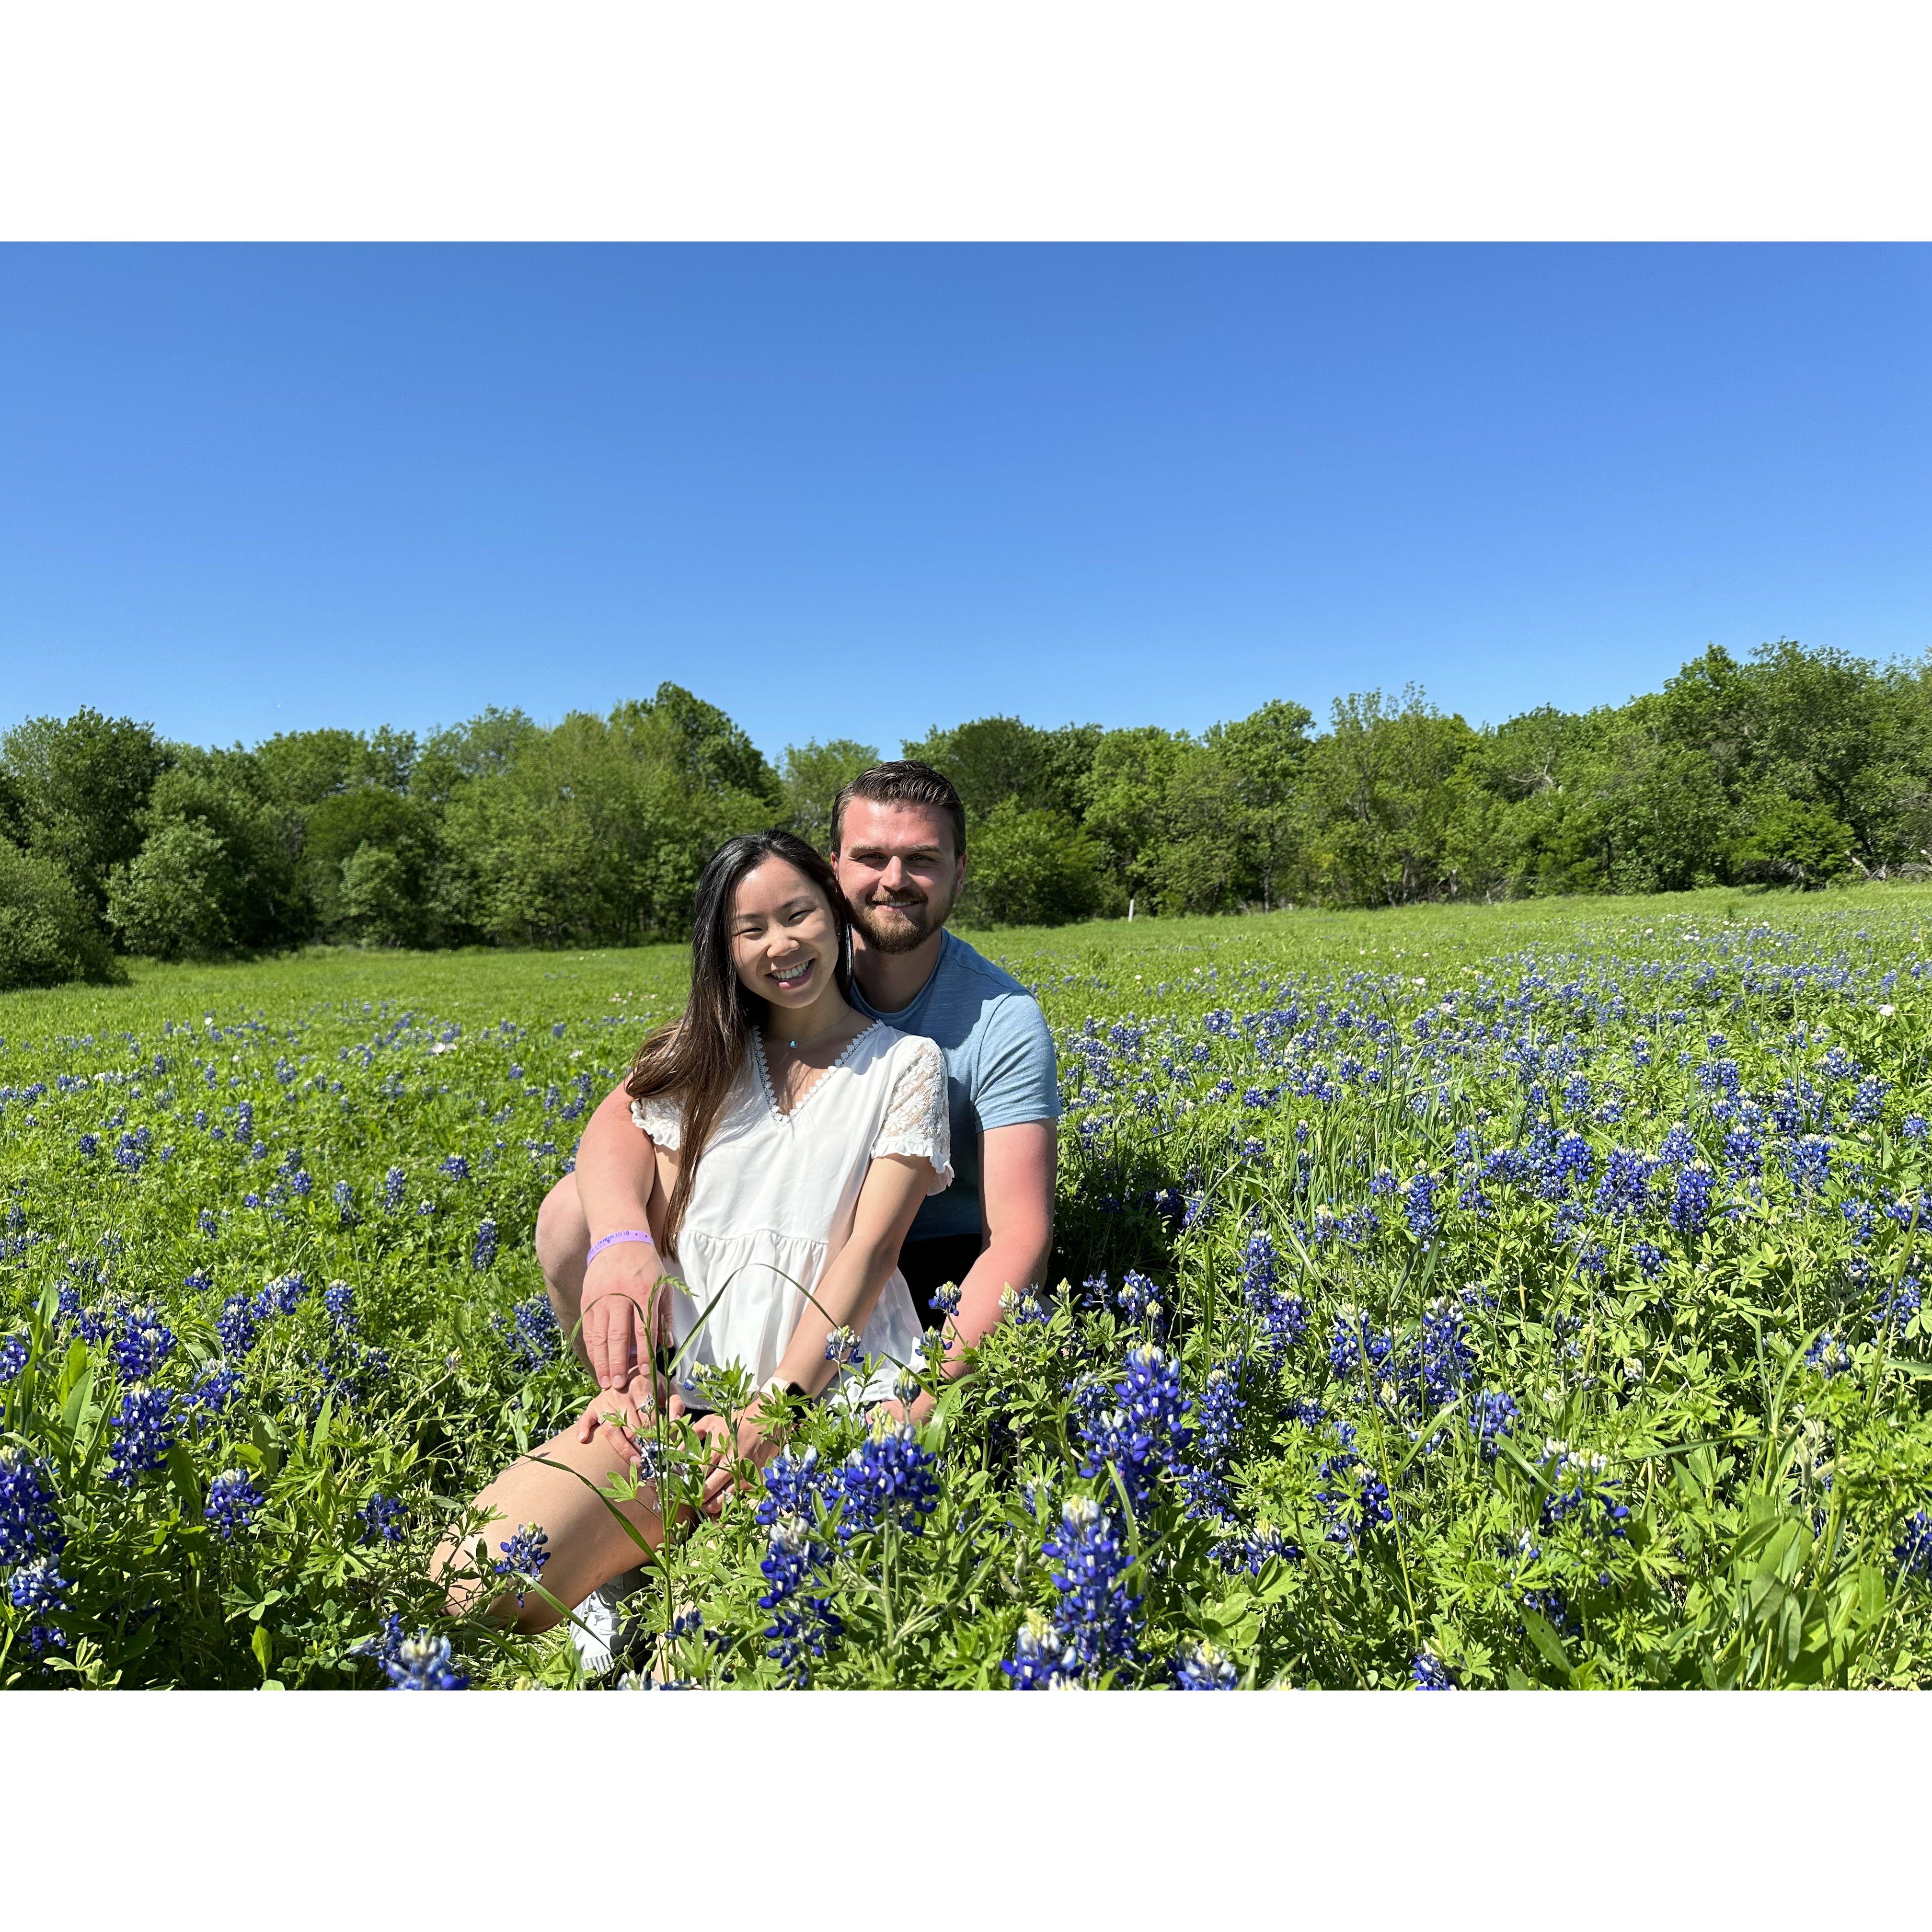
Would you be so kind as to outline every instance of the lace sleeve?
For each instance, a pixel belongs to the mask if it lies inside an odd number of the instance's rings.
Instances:
[[[632,1102],[630,1112],[634,1125],[648,1135],[656,1145],[674,1152],[681,1144],[682,1115],[680,1106],[673,1097],[661,1094]]]
[[[927,1191],[929,1195],[943,1192],[952,1184],[947,1084],[944,1056],[935,1042],[920,1036],[898,1058],[892,1092],[881,1126],[871,1150],[873,1156],[892,1154],[928,1159],[934,1171]]]

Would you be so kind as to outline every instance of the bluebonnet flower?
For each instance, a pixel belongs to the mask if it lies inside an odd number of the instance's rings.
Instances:
[[[512,1358],[526,1371],[533,1371],[560,1355],[562,1346],[561,1330],[547,1294],[538,1294],[514,1305],[507,1321],[498,1317],[494,1324],[503,1334]]]
[[[1126,1372],[1081,1420],[1080,1431],[1085,1450],[1080,1474],[1088,1479],[1101,1477],[1109,1466],[1117,1471],[1136,1516],[1143,1512],[1151,1498],[1155,1475],[1161,1467],[1173,1467],[1184,1454],[1189,1432],[1185,1418],[1190,1404],[1180,1390],[1178,1363],[1150,1344],[1130,1347],[1125,1357]]]
[[[218,1232],[219,1224],[216,1216],[209,1209],[205,1208],[200,1210],[197,1218],[197,1224],[201,1232],[204,1236],[212,1238]]]
[[[1242,1572],[1257,1578],[1268,1561],[1278,1558],[1286,1562],[1300,1562],[1304,1554],[1300,1547],[1272,1527],[1256,1529],[1214,1545],[1209,1554],[1226,1570]]]
[[[1924,1116],[1915,1112],[1906,1116],[1900,1125],[1900,1133],[1905,1139],[1916,1142],[1924,1141],[1932,1130]]]
[[[308,1285],[300,1272],[291,1272],[269,1282],[256,1296],[251,1311],[258,1321],[266,1319],[273,1314],[292,1314],[308,1292]]]
[[[1908,1276],[1885,1292],[1870,1316],[1874,1328],[1882,1330],[1888,1326],[1901,1337],[1922,1311],[1922,1291],[1916,1276]]]
[[[1665,1258],[1661,1250],[1652,1243],[1640,1240],[1632,1243],[1631,1253],[1646,1279],[1654,1279],[1662,1270]]]
[[[843,1624],[824,1595],[812,1592],[829,1554],[802,1516],[790,1514],[778,1516],[770,1526],[766,1553],[759,1566],[770,1586],[759,1600],[759,1607],[774,1613],[764,1632],[769,1653],[796,1688],[808,1688],[812,1661],[824,1658],[827,1645],[842,1632]]]
[[[1034,1292],[1018,1290],[1008,1286],[1002,1289],[998,1304],[1001,1312],[1012,1318],[1016,1325],[1044,1324],[1051,1317]],[[1154,1313],[1159,1312],[1157,1304],[1154,1305]]]
[[[382,1192],[382,1204],[386,1209],[392,1210],[400,1208],[403,1202],[406,1183],[406,1172],[400,1166],[392,1166],[387,1170],[384,1180]]]
[[[1903,1575],[1909,1576],[1932,1576],[1932,1515],[1922,1508],[1915,1512],[1905,1521],[1900,1540],[1894,1547],[1893,1554]]]
[[[1875,1126],[1886,1108],[1886,1097],[1892,1089],[1892,1083],[1873,1074],[1858,1082],[1858,1090],[1851,1096],[1851,1124],[1854,1126]]]
[[[1412,1664],[1411,1676],[1418,1688],[1424,1690],[1454,1690],[1460,1688],[1448,1666],[1431,1652],[1425,1649],[1416,1655]]]
[[[916,1534],[922,1532],[924,1517],[938,1507],[938,1486],[933,1454],[920,1444],[914,1429],[902,1420],[877,1427],[861,1446],[852,1452],[840,1474],[840,1492],[843,1504],[838,1531],[844,1542],[858,1532],[896,1524]]]
[[[202,1419],[223,1414],[241,1387],[244,1378],[238,1370],[224,1369],[206,1372],[182,1400],[184,1414],[193,1417],[198,1428]]]
[[[57,1556],[65,1548],[66,1538],[58,1515],[51,1479],[44,1463],[10,1447],[0,1444],[0,1567],[25,1564],[37,1556]]]
[[[1232,1499],[1227,1474],[1228,1460],[1235,1442],[1242,1403],[1238,1381],[1244,1364],[1238,1357],[1233,1362],[1210,1370],[1193,1408],[1194,1424],[1188,1459],[1177,1466],[1177,1472],[1186,1496],[1190,1515],[1221,1518],[1228,1514]]]
[[[929,1306],[943,1316],[950,1317],[956,1314],[960,1306],[962,1291],[957,1284],[946,1283],[936,1288],[929,1300]]]
[[[345,1333],[352,1333],[359,1327],[359,1319],[355,1307],[355,1289],[346,1282],[338,1280],[331,1282],[325,1289],[322,1304],[334,1325]]]
[[[1561,1588],[1553,1586],[1540,1590],[1526,1592],[1522,1600],[1526,1606],[1545,1618],[1558,1631],[1568,1631],[1574,1628],[1568,1601]]]
[[[208,1491],[204,1514],[206,1520],[218,1529],[224,1540],[232,1540],[236,1531],[250,1527],[255,1515],[266,1500],[262,1492],[248,1474],[238,1469],[230,1469],[217,1476]]]
[[[1231,1659],[1214,1644],[1205,1640],[1198,1640],[1184,1647],[1175,1662],[1175,1679],[1178,1689],[1190,1691],[1232,1690],[1238,1687],[1240,1676]]]
[[[458,1154],[452,1154],[446,1156],[440,1166],[440,1172],[452,1180],[464,1180],[470,1178],[470,1167],[466,1156]]]
[[[1784,1150],[1784,1161],[1788,1176],[1800,1192],[1818,1192],[1828,1180],[1832,1143],[1823,1136],[1808,1133]]]
[[[1349,1451],[1324,1461],[1320,1472],[1324,1481],[1340,1481],[1340,1488],[1316,1491],[1316,1498],[1324,1507],[1324,1539],[1353,1552],[1360,1539],[1376,1527],[1394,1521],[1389,1490],[1375,1470]]]
[[[1128,1592],[1125,1580],[1131,1562],[1107,1510],[1090,1498],[1075,1496],[1063,1503],[1059,1530],[1044,1545],[1046,1556],[1058,1565],[1052,1580],[1059,1598],[1052,1617],[1071,1667],[1083,1675],[1136,1658],[1140,1598]]]
[[[1679,1122],[1671,1127],[1659,1150],[1658,1158],[1661,1163],[1678,1165],[1695,1160],[1697,1154],[1696,1144],[1684,1123]]]
[[[856,1366],[863,1357],[861,1337],[848,1326],[841,1325],[830,1330],[825,1344],[825,1359],[842,1367]]]
[[[65,1635],[46,1619],[67,1606],[66,1595],[73,1584],[58,1573],[56,1556],[50,1554],[37,1557],[14,1569],[8,1582],[8,1600],[15,1610],[26,1612],[32,1619],[25,1634],[30,1650],[37,1655],[50,1648],[65,1648]]]
[[[1424,1315],[1420,1335],[1408,1345],[1402,1367],[1402,1382],[1409,1406],[1420,1414],[1443,1407],[1456,1397],[1475,1358],[1468,1340],[1467,1324],[1454,1304],[1440,1299]]]
[[[393,1689],[405,1690],[460,1690],[468,1688],[469,1678],[454,1668],[450,1640],[446,1636],[432,1638],[425,1628],[413,1637],[400,1640],[390,1654],[379,1661]]]
[[[1832,1330],[1822,1330],[1808,1349],[1804,1358],[1807,1366],[1816,1370],[1828,1379],[1850,1370],[1855,1364],[1850,1348],[1839,1340]]]
[[[91,1157],[98,1153],[99,1146],[98,1137],[90,1132],[84,1132],[79,1138],[79,1150],[82,1156]]]
[[[1359,1368],[1371,1382],[1378,1378],[1394,1348],[1391,1336],[1372,1329],[1365,1315],[1350,1306],[1339,1312],[1328,1353],[1330,1370],[1338,1378],[1346,1378]]]
[[[338,1180],[332,1184],[332,1198],[338,1211],[338,1225],[345,1229],[356,1226],[359,1218],[355,1209],[353,1189],[346,1180]]]
[[[1426,1240],[1439,1229],[1441,1216],[1436,1198],[1439,1184],[1434,1175],[1423,1171],[1412,1176],[1404,1191],[1404,1210],[1409,1230],[1418,1239]]]
[[[24,1369],[29,1358],[29,1346],[26,1338],[15,1334],[0,1341],[0,1387],[9,1384],[16,1378]]]
[[[479,1224],[472,1247],[471,1263],[473,1271],[485,1271],[493,1265],[496,1253],[498,1234],[497,1226],[494,1219],[485,1217]]]
[[[510,1577],[513,1586],[534,1584],[550,1558],[548,1533],[534,1522],[525,1524],[498,1545],[502,1556],[492,1564],[493,1572]],[[524,1606],[526,1595],[523,1588],[514,1588],[518,1609]]]
[[[143,1474],[160,1467],[176,1440],[172,1392],[137,1384],[124,1394],[119,1411],[109,1426],[113,1438],[109,1480],[127,1486],[137,1483]]]
[[[408,1518],[407,1511],[400,1498],[376,1492],[356,1514],[364,1528],[359,1540],[365,1543],[374,1540],[394,1544],[403,1541]]]
[[[1512,1396],[1501,1391],[1486,1390],[1478,1396],[1470,1411],[1468,1420],[1471,1435],[1478,1442],[1484,1460],[1493,1460],[1496,1455],[1498,1438],[1514,1435],[1515,1424],[1520,1417],[1518,1406]]]
[[[1724,1148],[1724,1160],[1726,1171],[1735,1175],[1754,1175],[1761,1170],[1762,1142],[1760,1136],[1747,1128],[1736,1126],[1727,1132]]]
[[[237,1294],[227,1298],[215,1322],[216,1330],[224,1356],[238,1359],[244,1358],[254,1346],[259,1334],[258,1318],[248,1298]]]
[[[1714,1177],[1710,1170],[1698,1164],[1688,1163],[1680,1168],[1676,1176],[1675,1195],[1667,1215],[1672,1228],[1682,1234],[1694,1235],[1704,1230],[1708,1220]]]
[[[1612,1150],[1593,1198],[1598,1211],[1630,1216],[1646,1213],[1650,1206],[1649,1181],[1654,1163],[1635,1150],[1619,1148]]]
[[[1018,1690],[1054,1688],[1066,1680],[1070,1673],[1064,1642],[1051,1620],[1037,1611],[1028,1612],[1016,1634],[1014,1658],[1003,1661],[1000,1668]]]
[[[820,1467],[818,1448],[788,1446],[766,1466],[763,1479],[766,1493],[757,1508],[754,1520],[769,1530],[782,1516],[795,1516],[809,1526],[814,1521],[819,1504],[828,1506],[837,1480]]]
[[[1614,1496],[1615,1480],[1603,1476],[1607,1462],[1602,1455],[1573,1452],[1562,1442],[1547,1442],[1541,1461],[1545,1479],[1552,1486],[1542,1501],[1540,1521],[1546,1531],[1573,1518],[1603,1537],[1624,1538],[1630,1510]]]

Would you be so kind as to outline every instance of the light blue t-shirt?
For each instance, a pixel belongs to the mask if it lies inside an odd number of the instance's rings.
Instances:
[[[854,982],[851,998],[855,1009],[901,1031],[931,1037],[940,1046],[947,1063],[953,1180],[950,1188],[923,1202],[908,1235],[908,1241],[981,1232],[980,1134],[1022,1122],[1056,1120],[1060,1112],[1054,1040],[1039,1005],[1019,982],[947,931],[935,970],[914,1001],[900,1011],[882,1011],[868,1003]]]

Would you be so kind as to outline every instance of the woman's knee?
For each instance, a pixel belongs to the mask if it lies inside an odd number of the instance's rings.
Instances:
[[[582,1275],[588,1244],[588,1226],[580,1202],[574,1174],[566,1174],[545,1195],[537,1214],[534,1246],[547,1281],[554,1286],[566,1286],[574,1293],[580,1292]]]

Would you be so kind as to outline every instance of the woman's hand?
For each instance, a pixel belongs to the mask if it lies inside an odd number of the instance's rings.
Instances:
[[[724,1418],[713,1412],[698,1418],[694,1426],[709,1450],[710,1470],[699,1504],[705,1515],[719,1515],[726,1496],[739,1479],[736,1462],[746,1460],[760,1468],[776,1455],[782,1445],[780,1436],[769,1426],[756,1403],[740,1418],[734,1444]]]
[[[578,1427],[577,1440],[582,1444],[590,1444],[602,1428],[607,1430],[613,1446],[619,1446],[634,1464],[640,1454],[640,1440],[650,1427],[656,1406],[651,1377],[644,1371],[634,1372],[621,1388],[600,1390],[587,1406]]]
[[[669,1300],[663,1272],[651,1249],[642,1244],[626,1244],[600,1256],[587,1268],[580,1306],[583,1340],[588,1363],[602,1389],[614,1392],[624,1388],[635,1372],[650,1372],[655,1346],[670,1338]],[[642,1249],[641,1258],[629,1251]]]

